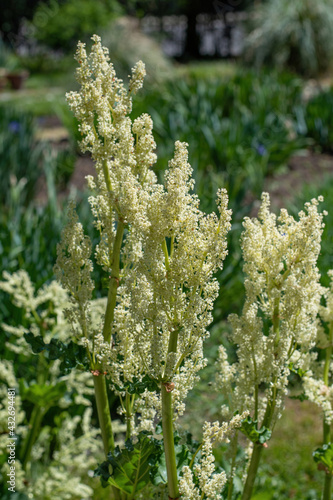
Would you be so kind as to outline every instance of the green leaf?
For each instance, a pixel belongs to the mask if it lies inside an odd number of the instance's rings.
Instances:
[[[101,281],[103,289],[108,289],[110,286],[110,279],[111,278],[103,276],[105,277],[102,277]]]
[[[290,399],[293,399],[298,400],[302,402],[309,399],[307,395],[303,392],[303,393],[293,396],[289,396]]]
[[[67,374],[74,368],[79,367],[83,369],[89,369],[90,365],[87,355],[86,348],[72,341],[66,344],[57,339],[51,339],[50,343],[46,344],[41,336],[35,336],[30,332],[24,334],[25,339],[30,345],[34,353],[38,354],[44,350],[48,352],[49,359],[53,361],[54,360],[61,359],[60,369],[62,373]]]
[[[179,435],[177,431],[174,432],[174,438],[176,459],[177,471],[179,477],[184,465],[189,465],[195,452],[198,450],[199,442],[193,440],[191,433],[187,433],[183,435]],[[160,457],[156,473],[153,478],[153,485],[166,484],[167,482],[167,473],[165,457],[165,453],[162,453],[161,457]],[[162,428],[161,424],[158,424],[155,431],[156,434],[163,435]],[[163,442],[161,439],[161,446],[163,446]]]
[[[295,368],[293,363],[290,363],[288,367],[290,371],[302,377],[306,374],[307,370],[304,370],[300,368]]]
[[[67,353],[70,344],[66,345],[60,341],[56,339],[52,338],[49,344],[45,345],[49,353],[49,359],[52,360],[62,359],[64,355],[64,353]]]
[[[177,470],[181,470],[184,465],[188,465],[190,462],[189,454],[189,450],[185,444],[180,445],[179,443],[175,448],[176,457],[177,465]]]
[[[261,429],[258,429],[258,421],[253,419],[249,416],[243,420],[240,429],[243,434],[254,443],[258,443],[263,444],[270,439],[271,435],[271,431],[267,428],[263,426]]]
[[[65,351],[59,351],[59,359],[62,359],[62,363],[60,365],[60,371],[66,374],[69,373],[72,369],[77,368],[88,370],[90,369],[90,365],[89,360],[87,354],[86,348],[71,341],[69,344],[65,345]]]
[[[327,474],[327,472],[328,472],[333,475],[333,445],[330,443],[322,445],[322,448],[319,448],[314,451],[313,454],[314,461],[319,464],[319,468],[323,468]],[[321,463],[324,467],[320,467]]]
[[[32,384],[28,387],[23,379],[19,379],[19,390],[22,400],[30,401],[30,402],[39,406],[40,407],[47,408],[58,405],[59,401],[64,395],[67,389],[67,385],[65,381],[60,382],[54,385],[38,384]]]
[[[112,468],[109,462],[105,460],[102,464],[98,465],[94,472],[94,476],[100,476],[101,480],[101,483],[103,487],[107,487],[109,485],[108,480],[112,473]]]
[[[125,449],[121,450],[117,446],[114,451],[109,453],[107,461],[103,462],[95,471],[95,476],[101,476],[101,482],[104,487],[109,484],[130,495],[134,495],[138,491],[145,487],[156,473],[157,469],[157,464],[162,453],[162,449],[160,443],[156,440],[149,437],[146,432],[141,432],[138,437],[138,441],[134,444],[132,440],[126,440]]]
[[[43,336],[34,336],[32,332],[28,332],[23,334],[26,341],[31,347],[33,352],[38,354],[39,353],[43,351],[46,347],[46,345],[42,337]]]
[[[138,395],[142,394],[146,390],[150,391],[148,392],[160,391],[160,386],[157,380],[153,379],[147,374],[141,379],[134,377],[131,382],[123,382],[123,386],[121,387],[117,385],[115,386],[118,391],[122,392],[126,392],[132,395]]]

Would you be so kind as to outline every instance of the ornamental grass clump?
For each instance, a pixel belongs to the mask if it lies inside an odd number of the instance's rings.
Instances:
[[[331,27],[333,20],[333,5],[331,0],[318,0],[314,2],[307,0],[295,0],[291,3],[287,0],[269,1],[255,5],[253,12],[253,29],[247,38],[245,43],[247,59],[259,67],[265,64],[273,65],[280,70],[287,67],[298,72],[306,77],[316,77],[330,68],[333,51],[333,40]]]

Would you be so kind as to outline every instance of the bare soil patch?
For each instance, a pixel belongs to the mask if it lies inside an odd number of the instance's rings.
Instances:
[[[310,151],[307,151],[305,155],[296,155],[290,158],[288,164],[288,168],[285,172],[276,174],[271,177],[266,179],[265,186],[265,190],[270,194],[272,209],[278,212],[282,207],[286,207],[301,191],[305,185],[318,185],[323,182],[328,178],[333,175],[333,156]]]

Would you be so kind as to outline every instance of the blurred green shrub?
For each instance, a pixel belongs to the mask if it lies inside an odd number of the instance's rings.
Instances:
[[[53,281],[37,289],[23,269],[12,275],[8,273],[0,278],[0,289],[10,303],[11,311],[7,324],[2,323],[0,374],[0,429],[8,429],[7,393],[8,387],[15,389],[16,424],[17,434],[15,463],[16,471],[15,498],[42,500],[53,497],[55,490],[57,499],[91,499],[93,494],[87,474],[94,466],[98,457],[102,458],[101,444],[97,438],[99,431],[94,425],[96,421],[92,405],[93,383],[90,372],[75,368],[79,357],[84,363],[85,349],[72,349],[72,330],[64,315],[64,308],[68,303],[69,297],[59,284]],[[7,481],[9,452],[7,435],[0,443],[0,498],[8,500],[14,496],[8,490]],[[62,366],[59,358],[64,350],[71,352],[69,364]],[[100,301],[96,301],[93,306],[98,310]]]
[[[66,86],[67,80],[74,81],[74,78],[69,73],[73,65],[73,59],[72,55],[66,55],[55,52],[44,46],[40,46],[36,52],[32,52],[19,57],[22,66],[29,71],[31,75],[43,75],[51,80],[49,86],[55,87],[59,85]],[[31,83],[31,79],[29,79],[28,85]],[[64,82],[64,78],[66,78],[66,82]]]
[[[42,145],[35,142],[35,124],[32,115],[28,113],[24,113],[12,108],[1,106],[0,111],[0,194],[2,203],[6,204],[9,202],[10,184],[20,180],[25,183],[22,202],[24,205],[33,196],[37,181],[41,174]]]
[[[329,90],[322,92],[311,99],[307,104],[305,110],[305,114],[306,132],[308,136],[313,138],[317,144],[321,147],[323,151],[331,153],[333,152],[333,112],[332,114],[333,106],[333,88],[329,89]]]
[[[67,183],[74,169],[75,157],[74,143],[68,148],[52,152],[46,143],[36,140],[36,126],[32,113],[19,111],[18,107],[13,108],[6,106],[0,106],[0,190],[1,202],[5,205],[11,204],[11,187],[19,183],[22,188],[20,195],[20,203],[27,205],[35,194],[38,181],[45,172],[46,164],[51,162],[54,175],[55,183],[59,186]]]
[[[69,108],[66,102],[64,103],[56,103],[54,107],[54,111],[59,119],[62,123],[63,127],[68,131],[70,143],[73,151],[76,151],[79,155],[80,151],[78,143],[82,140],[81,134],[78,129],[78,122]]]
[[[17,184],[12,184],[9,190],[9,202],[6,207],[1,207],[0,218],[0,253],[2,257],[0,263],[0,276],[3,271],[14,272],[20,269],[26,270],[34,282],[39,286],[53,276],[53,267],[56,257],[56,246],[59,240],[65,217],[52,199],[46,206],[37,206],[31,203],[26,207],[21,202],[25,187],[21,179]]]
[[[35,39],[42,44],[55,49],[61,49],[65,51],[71,50],[76,44],[78,39],[83,41],[108,23],[112,18],[122,13],[122,9],[117,0],[68,0],[61,2],[39,3],[32,20],[29,25]]]
[[[260,67],[265,64],[279,68],[288,68],[296,71],[305,76],[313,76],[329,68],[333,53],[333,33],[332,29],[333,19],[333,4],[331,0],[295,0],[291,2],[287,0],[270,0],[262,2],[253,9],[253,28],[245,42],[246,52],[246,59]]]
[[[31,280],[39,287],[54,277],[53,269],[56,259],[56,249],[61,237],[61,232],[66,222],[66,210],[64,205],[57,199],[55,177],[56,173],[55,166],[58,160],[57,156],[49,154],[44,157],[43,170],[46,177],[47,199],[45,204],[38,205],[32,200],[25,206],[22,201],[26,199],[26,185],[24,179],[12,183],[9,188],[6,205],[0,205],[0,277],[4,271],[14,273],[20,269],[28,272]],[[93,226],[86,193],[82,193],[80,196],[76,196],[77,202],[77,211],[86,230],[93,242],[97,242],[97,232]],[[6,297],[0,291],[0,323],[10,317],[12,308]],[[102,293],[102,284],[96,292],[99,297]]]
[[[1,35],[0,38],[0,67],[5,67],[10,53],[8,48],[3,41]]]
[[[1,206],[0,215],[0,277],[4,270],[12,273],[20,269],[26,270],[34,283],[38,286],[53,277],[53,267],[56,260],[56,247],[60,239],[62,229],[66,221],[66,209],[56,201],[53,174],[51,170],[47,175],[48,191],[48,202],[44,205],[38,205],[34,203],[24,206],[21,201],[25,186],[22,181],[12,185],[9,190],[10,202],[6,207]],[[88,224],[89,216],[89,207],[81,201],[85,198],[84,194],[78,201],[78,211],[85,227],[90,228],[93,224]],[[91,229],[90,236],[96,240],[95,229]]]

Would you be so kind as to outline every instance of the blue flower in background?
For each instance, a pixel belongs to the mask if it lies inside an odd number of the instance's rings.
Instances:
[[[263,144],[258,144],[255,148],[257,153],[261,156],[264,156],[267,152],[267,150]]]
[[[16,121],[11,121],[8,126],[10,132],[16,134],[20,131],[21,127],[21,126],[20,122]]]

